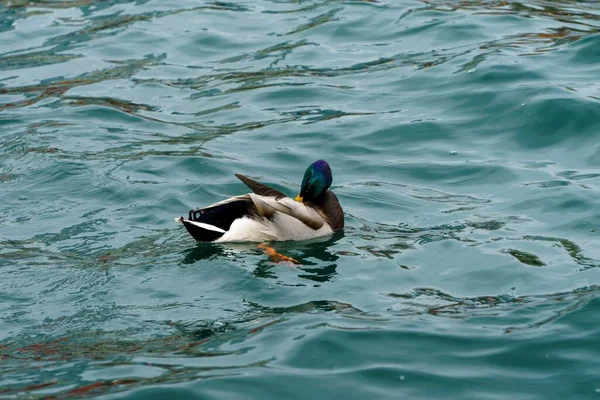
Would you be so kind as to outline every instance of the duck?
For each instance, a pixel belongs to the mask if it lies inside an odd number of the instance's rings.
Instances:
[[[330,189],[333,180],[331,167],[325,160],[321,159],[312,163],[305,171],[299,193],[294,199],[277,190],[241,174],[235,174],[252,192],[234,196],[202,208],[189,210],[188,219],[182,216],[175,218],[178,223],[182,223],[190,235],[198,242],[249,242],[294,241],[306,240],[329,235],[344,228],[344,212],[337,197]]]

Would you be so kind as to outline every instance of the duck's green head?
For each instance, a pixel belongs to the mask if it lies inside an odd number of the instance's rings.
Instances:
[[[324,160],[317,160],[306,169],[302,183],[300,193],[296,198],[296,201],[305,202],[316,202],[328,190],[332,182],[332,173],[329,164]]]

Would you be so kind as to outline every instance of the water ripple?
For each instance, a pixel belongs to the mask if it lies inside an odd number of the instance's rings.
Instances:
[[[19,398],[110,397],[266,397],[280,398],[315,397],[306,388],[322,387],[317,396],[437,398],[593,397],[599,330],[590,316],[597,308],[600,255],[598,244],[599,89],[597,78],[600,12],[594,2],[519,1],[304,1],[268,0],[255,2],[187,1],[172,5],[151,0],[69,1],[18,1],[0,3],[0,271],[0,396]],[[245,173],[295,197],[307,164],[326,157],[334,171],[333,189],[345,208],[346,229],[333,237],[299,243],[271,243],[277,251],[300,261],[294,268],[274,261],[254,244],[197,244],[172,219],[188,210],[248,191],[233,173]],[[547,383],[560,378],[560,390]]]

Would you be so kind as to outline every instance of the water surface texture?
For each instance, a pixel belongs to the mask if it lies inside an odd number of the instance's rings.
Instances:
[[[0,1],[0,398],[213,399],[400,399],[600,399],[600,5],[594,1],[316,1],[288,0],[230,1],[12,1]],[[328,159],[334,172],[333,188],[346,212],[345,232],[321,240],[274,244],[278,251],[303,263],[297,267],[272,262],[256,244],[198,245],[174,219],[196,208],[248,190],[233,174],[244,174],[296,196],[305,168],[318,157]]]

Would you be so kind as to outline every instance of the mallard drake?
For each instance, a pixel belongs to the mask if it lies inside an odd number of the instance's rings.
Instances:
[[[191,210],[188,218],[178,217],[176,221],[182,223],[193,238],[203,242],[255,242],[311,239],[333,233],[344,228],[344,213],[336,195],[329,189],[332,182],[332,173],[329,164],[324,160],[318,160],[309,166],[304,175],[299,194],[293,199],[276,190],[240,174],[234,174],[253,191],[250,193],[232,197],[217,203],[202,208]]]

